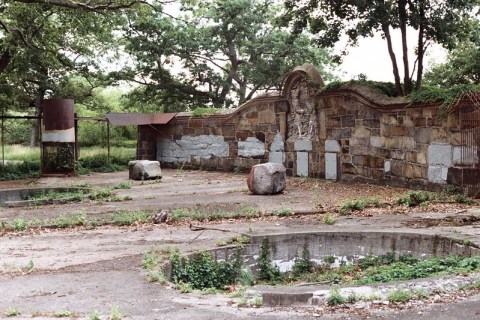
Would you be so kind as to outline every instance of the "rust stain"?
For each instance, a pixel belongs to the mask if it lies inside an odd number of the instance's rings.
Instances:
[[[42,104],[43,112],[43,116],[44,126],[46,131],[59,130],[66,130],[74,127],[74,100],[70,99],[45,99]]]
[[[109,113],[105,116],[111,124],[115,126],[138,125],[161,124],[166,124],[178,114],[176,113],[150,114],[133,113]]]

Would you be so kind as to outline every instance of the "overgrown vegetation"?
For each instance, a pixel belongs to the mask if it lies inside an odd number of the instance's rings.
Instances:
[[[250,218],[259,217],[261,213],[258,208],[250,206],[246,206],[232,211],[216,210],[206,210],[180,208],[171,210],[169,214],[169,219],[174,220],[178,220],[191,219],[201,221],[211,221],[223,219],[240,218]]]
[[[338,210],[341,216],[342,215],[348,215],[352,214],[353,211],[361,211],[368,207],[376,207],[380,206],[381,203],[379,199],[375,198],[360,198],[362,199],[348,200],[346,201],[341,204]]]
[[[14,231],[19,232],[34,228],[46,227],[51,228],[68,228],[81,226],[89,229],[92,228],[103,225],[112,224],[122,226],[126,226],[138,223],[147,223],[151,219],[151,215],[148,211],[134,210],[135,211],[119,210],[111,213],[100,218],[94,216],[90,216],[82,211],[69,214],[62,214],[54,218],[46,219],[42,221],[36,218],[34,219],[28,219],[20,217],[10,221],[0,221],[0,232],[5,232]]]
[[[110,159],[107,158],[105,148],[94,147],[82,148],[80,153],[81,157],[76,163],[76,172],[79,174],[87,174],[93,172],[113,172],[121,170],[126,170],[128,167],[128,161],[133,160],[135,156],[135,148],[130,148],[120,147],[112,148]],[[7,146],[6,150],[5,159],[10,160],[4,166],[0,161],[0,181],[22,179],[38,177],[40,174],[40,148],[31,148],[18,145],[13,146]]]
[[[177,249],[170,255],[170,261],[172,265],[172,278],[178,288],[186,284],[190,285],[192,289],[196,289],[201,290],[209,288],[225,289],[226,286],[234,284],[240,277],[242,264],[241,255],[242,248],[238,247],[235,257],[230,261],[225,261],[219,262],[215,261],[210,253],[203,251],[195,253],[189,257],[182,257]]]

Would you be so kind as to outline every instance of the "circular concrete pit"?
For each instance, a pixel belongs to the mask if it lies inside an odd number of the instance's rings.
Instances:
[[[355,263],[361,258],[368,256],[378,256],[393,252],[397,257],[403,255],[411,255],[420,259],[436,257],[446,257],[450,255],[468,257],[480,255],[480,249],[471,243],[456,239],[420,233],[388,232],[305,232],[266,235],[251,235],[251,244],[243,245],[242,258],[245,266],[250,268],[254,274],[258,271],[257,263],[260,256],[262,243],[267,239],[269,244],[271,261],[283,272],[290,271],[296,258],[301,258],[307,248],[311,261],[321,265],[326,257],[334,257],[336,261],[330,265],[334,268],[342,263]],[[263,304],[267,306],[317,305],[326,299],[332,286],[301,286],[257,286],[252,289],[263,296]],[[399,287],[410,288],[424,288],[439,289],[439,282],[438,278],[427,279],[412,280],[401,284],[397,282],[393,284],[383,283],[376,285],[343,287],[339,291],[346,294],[353,291],[356,295],[376,296],[385,298],[388,292]],[[234,258],[237,251],[236,245],[208,250],[216,260],[221,261]],[[472,274],[468,276],[448,276],[448,284],[442,283],[441,288],[448,288],[449,284],[455,287],[468,284],[479,279],[480,275]]]
[[[70,200],[69,199],[55,200],[51,201],[39,200],[28,200],[31,198],[43,195],[59,193],[73,193],[81,191],[84,193],[88,193],[91,190],[86,188],[70,187],[44,187],[42,188],[32,188],[12,189],[0,190],[0,206],[9,207],[23,207],[27,206],[44,204],[48,203],[67,202]]]

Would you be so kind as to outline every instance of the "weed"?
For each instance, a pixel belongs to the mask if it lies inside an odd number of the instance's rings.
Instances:
[[[396,203],[399,204],[403,204],[408,207],[412,207],[420,205],[423,203],[433,199],[433,195],[430,193],[422,191],[410,191],[400,196],[396,199]]]
[[[463,241],[463,245],[466,246],[470,246],[472,243],[470,240],[466,239]]]
[[[428,298],[428,294],[426,290],[423,288],[418,288],[413,290],[414,295],[419,299],[426,299]]]
[[[311,272],[313,267],[314,267],[314,263],[310,260],[310,253],[308,249],[307,244],[305,244],[303,249],[302,256],[301,258],[297,258],[294,260],[294,264],[292,268],[292,273],[294,277],[297,277],[304,274],[309,273]]]
[[[210,107],[196,107],[192,112],[192,116],[201,117],[212,115],[218,112],[221,109]]]
[[[119,306],[118,305],[113,307],[112,306],[110,313],[110,320],[121,320],[123,317],[122,313]]]
[[[241,165],[238,165],[234,167],[234,173],[244,173],[246,169],[245,167]]]
[[[75,313],[67,310],[62,310],[54,313],[54,316],[58,318],[71,317],[75,317]]]
[[[185,283],[181,281],[177,283],[176,284],[176,288],[182,293],[191,293],[193,290],[192,285],[189,283]]]
[[[21,314],[21,312],[19,310],[15,308],[9,307],[5,312],[6,316],[9,317],[15,317]]]
[[[475,203],[475,201],[471,198],[466,195],[467,194],[462,193],[460,194],[458,194],[454,195],[454,200],[455,202],[464,204],[471,205]]]
[[[31,273],[34,269],[34,264],[33,259],[30,259],[26,267],[27,273]]]
[[[324,221],[327,225],[331,225],[335,224],[336,220],[335,219],[332,215],[328,214],[326,216],[325,214],[323,221],[324,219]]]
[[[260,256],[258,260],[258,264],[259,270],[258,279],[273,282],[280,280],[280,272],[278,267],[274,265],[270,259],[270,245],[269,241],[267,237],[265,237],[262,242]]]
[[[337,288],[332,288],[329,293],[329,295],[327,299],[327,305],[331,306],[335,306],[340,304],[344,304],[346,301],[346,299],[340,294],[340,290]]]
[[[54,221],[54,225],[58,227],[59,228],[66,228],[76,226],[81,226],[85,224],[87,220],[87,215],[84,213],[79,212],[81,213],[75,213],[69,216],[59,215]]]
[[[142,259],[142,263],[143,267],[147,270],[147,277],[150,282],[157,282],[161,284],[167,284],[167,278],[165,272],[163,268],[163,262],[168,258],[168,254],[170,254],[170,249],[165,249],[167,250],[160,251],[154,248],[152,248],[144,254]]]
[[[323,259],[326,264],[331,264],[335,263],[336,260],[335,256],[330,255],[330,256],[323,257],[325,258]]]
[[[360,199],[352,200],[348,200],[342,203],[339,208],[338,211],[341,215],[349,215],[354,211],[361,211],[368,207],[378,207],[380,204],[380,200],[376,198],[362,198]]]
[[[397,288],[389,293],[387,297],[388,301],[393,302],[399,302],[403,303],[407,302],[413,298],[413,295],[411,291],[406,290],[399,288]]]
[[[114,186],[113,189],[131,189],[132,187],[132,183],[129,181],[125,182],[121,182]]]
[[[223,240],[220,240],[216,242],[216,246],[219,247],[226,246],[227,244],[227,242]]]
[[[225,261],[219,262],[215,261],[210,253],[203,251],[197,252],[189,257],[181,257],[177,249],[170,256],[170,261],[172,265],[172,277],[175,283],[182,283],[191,285],[191,288],[196,289],[215,288],[222,289],[229,285],[234,284],[239,277],[242,263],[240,254],[242,249],[238,248],[234,259],[230,261]]]
[[[350,304],[356,303],[359,299],[359,298],[356,293],[355,291],[351,290],[346,298],[346,302]]]
[[[101,313],[100,315],[99,311],[96,310],[86,316],[87,320],[101,320]]]
[[[11,225],[15,231],[25,231],[29,226],[29,224],[27,220],[23,218],[15,218],[11,223]]]
[[[145,211],[118,211],[114,213],[111,216],[112,221],[117,224],[122,226],[126,226],[131,225],[136,222],[146,223],[149,219],[151,214]]]
[[[282,217],[290,216],[294,214],[293,210],[290,208],[282,208],[279,210],[275,210],[271,213],[274,215]]]

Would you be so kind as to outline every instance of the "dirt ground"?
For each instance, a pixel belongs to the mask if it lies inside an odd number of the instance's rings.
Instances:
[[[268,319],[306,319],[322,317],[328,319],[364,319],[368,318],[407,319],[472,319],[480,317],[479,295],[456,299],[448,303],[437,303],[416,308],[403,310],[398,308],[376,308],[369,310],[324,310],[320,308],[238,308],[227,295],[182,294],[170,287],[147,282],[145,270],[141,266],[142,255],[152,247],[178,247],[183,252],[214,247],[217,241],[241,233],[257,234],[317,230],[377,230],[408,231],[420,229],[426,233],[450,236],[480,244],[480,233],[476,219],[459,219],[469,223],[436,223],[431,221],[450,221],[452,216],[479,216],[480,210],[478,206],[438,203],[425,208],[407,209],[389,205],[370,209],[351,216],[338,216],[335,225],[327,225],[322,221],[325,213],[336,215],[335,209],[343,200],[374,196],[390,203],[406,189],[351,183],[337,183],[313,179],[290,178],[285,193],[273,196],[257,196],[249,194],[246,187],[246,175],[218,172],[170,170],[166,169],[161,182],[135,182],[131,189],[114,191],[121,196],[130,196],[133,200],[118,202],[92,202],[0,209],[0,221],[7,222],[19,217],[44,220],[81,211],[90,216],[101,216],[117,210],[145,210],[156,212],[164,209],[183,208],[230,210],[247,206],[255,207],[264,213],[288,208],[294,212],[294,216],[217,221],[213,222],[194,222],[205,226],[210,223],[226,232],[211,230],[201,233],[190,230],[188,226],[190,222],[158,225],[150,224],[121,227],[104,226],[93,229],[75,228],[63,230],[41,229],[17,233],[4,233],[0,237],[0,317],[6,317],[7,308],[15,308],[22,313],[17,318],[49,319],[66,310],[73,312],[77,318],[86,318],[97,310],[106,320],[112,308],[118,307],[126,318],[131,319]],[[66,178],[46,178],[0,183],[1,189],[83,185],[112,186],[128,181],[128,171]],[[34,267],[31,273],[26,267],[32,263]]]

